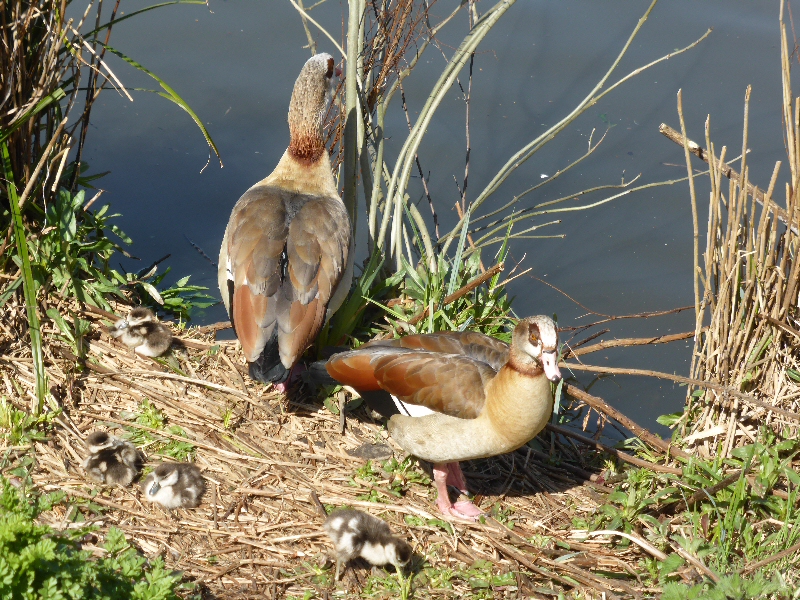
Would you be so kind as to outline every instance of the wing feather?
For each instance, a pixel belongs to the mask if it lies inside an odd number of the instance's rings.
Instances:
[[[496,374],[496,370],[484,362],[461,354],[448,354],[375,343],[368,344],[357,350],[337,354],[330,358],[327,364],[329,374],[342,383],[363,390],[383,389],[404,402],[424,406],[434,411],[461,418],[476,418],[485,403],[485,386]]]
[[[489,365],[497,372],[508,360],[509,345],[495,338],[477,332],[465,331],[463,332],[439,332],[431,334],[418,334],[405,336],[394,340],[383,340],[370,342],[364,346],[389,346],[424,350],[443,353],[464,355]]]

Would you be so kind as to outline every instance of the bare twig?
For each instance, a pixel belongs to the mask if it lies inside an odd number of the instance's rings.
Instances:
[[[737,398],[744,400],[752,405],[775,413],[796,422],[800,422],[800,414],[787,411],[759,400],[753,396],[715,382],[706,381],[684,377],[672,374],[648,370],[595,366],[570,363],[564,363],[565,367],[575,370],[581,370],[602,373],[629,375],[636,375],[660,378],[726,393]]]
[[[631,419],[619,411],[607,404],[603,399],[588,393],[573,385],[565,384],[563,385],[565,393],[580,401],[582,401],[595,410],[604,414],[616,420],[646,443],[660,451],[668,455],[688,459],[689,455],[636,423]]]
[[[636,466],[650,469],[657,472],[680,475],[682,474],[682,470],[676,468],[660,465],[643,460],[594,440],[564,427],[548,423],[545,427],[548,430],[577,440],[596,449],[611,455],[623,461]]]

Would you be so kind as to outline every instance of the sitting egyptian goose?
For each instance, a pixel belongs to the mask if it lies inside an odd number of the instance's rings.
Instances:
[[[327,318],[337,310],[348,292],[352,276],[352,236],[349,216],[338,194],[323,136],[323,120],[333,83],[334,61],[329,54],[318,54],[306,62],[295,84],[288,115],[290,145],[271,174],[245,192],[233,208],[220,251],[218,278],[221,295],[248,363],[251,377],[260,381],[281,384],[288,379],[291,369],[315,339]]]
[[[92,480],[110,485],[128,486],[135,480],[142,468],[142,455],[132,443],[118,438],[103,431],[95,431],[86,438],[86,444],[89,454],[82,464],[83,468]]]
[[[357,350],[336,354],[327,361],[327,371],[335,379],[360,391],[384,390],[393,396],[396,412],[388,421],[388,432],[405,451],[433,463],[434,478],[438,492],[437,505],[444,514],[473,520],[482,512],[468,500],[451,503],[446,486],[451,485],[466,495],[466,483],[458,461],[490,457],[515,450],[533,438],[547,423],[553,408],[552,382],[561,378],[557,363],[558,339],[554,321],[545,315],[522,319],[514,329],[511,346],[480,333],[458,332],[412,335],[395,340],[369,342]]]
[[[141,484],[146,500],[157,503],[170,510],[181,507],[188,508],[193,508],[198,506],[206,489],[205,481],[198,468],[193,463],[162,463],[155,468],[145,479]]]
[[[334,543],[336,559],[335,581],[339,580],[341,565],[354,558],[361,557],[372,565],[381,566],[392,564],[400,575],[402,567],[408,563],[412,555],[412,548],[408,543],[393,536],[388,525],[379,518],[354,509],[339,509],[330,514],[323,525],[325,531]]]
[[[171,331],[157,320],[156,316],[150,309],[143,307],[136,307],[130,311],[128,317],[118,320],[108,331],[111,336],[118,339],[137,353],[149,357],[157,357],[167,351],[171,345],[173,337]]]

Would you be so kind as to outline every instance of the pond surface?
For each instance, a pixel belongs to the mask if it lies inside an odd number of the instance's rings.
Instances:
[[[187,101],[206,124],[221,153],[225,168],[209,158],[201,135],[184,111],[154,94],[137,92],[133,104],[109,90],[96,103],[85,157],[93,172],[112,171],[100,183],[115,212],[123,213],[118,225],[135,240],[131,251],[142,261],[123,265],[135,271],[168,254],[174,276],[192,274],[192,282],[208,286],[216,297],[216,270],[187,240],[191,240],[215,260],[232,206],[242,193],[270,172],[288,144],[286,114],[293,81],[309,53],[300,19],[288,1],[211,0],[208,6],[169,6],[121,23],[113,30],[111,45],[159,75]],[[781,119],[780,56],[777,2],[661,0],[610,81],[699,38],[711,26],[715,31],[695,49],[655,66],[608,95],[511,177],[490,200],[496,207],[584,154],[590,132],[596,128],[595,139],[613,125],[595,154],[562,177],[523,200],[521,208],[641,174],[640,183],[684,177],[683,150],[657,132],[662,121],[679,129],[675,95],[681,87],[689,137],[702,143],[708,113],[715,147],[729,146],[728,157],[740,154],[744,92],[748,84],[753,86],[750,114],[750,180],[766,188],[775,161],[784,159]],[[532,271],[509,285],[517,314],[557,313],[561,325],[576,325],[602,319],[587,312],[616,316],[692,305],[692,224],[687,182],[633,193],[592,210],[563,214],[561,223],[536,233],[565,235],[564,239],[520,239],[512,245],[511,263]],[[629,0],[579,1],[520,0],[505,15],[483,43],[476,58],[473,84],[469,196],[471,200],[515,151],[569,113],[611,65],[649,3]],[[440,108],[419,153],[445,232],[456,220],[451,208],[459,195],[452,176],[462,179],[464,170],[464,102],[453,89]],[[685,389],[670,383],[631,376],[601,379],[591,390],[653,430],[665,433],[655,417],[682,409]],[[620,349],[585,356],[586,363],[651,369],[689,375],[690,341],[655,347]],[[613,321],[604,339],[676,333],[693,329],[692,310],[666,317]],[[412,119],[444,65],[441,52],[431,47],[404,87]],[[311,13],[333,32],[341,32],[347,5],[329,0]],[[111,67],[129,87],[154,88],[156,83],[112,56]],[[395,103],[386,134],[396,132],[386,151],[394,156],[407,129]],[[466,31],[466,14],[440,39],[449,55]],[[195,317],[198,324],[226,318],[219,305]],[[703,232],[707,188],[704,177],[697,182]],[[440,0],[431,12],[437,17],[447,14],[457,3]],[[336,54],[330,42],[317,34],[318,49]],[[587,197],[593,202],[613,194],[607,190]],[[579,302],[581,306],[532,276],[542,279]],[[363,254],[365,239],[362,230],[357,241]],[[493,4],[485,0],[479,5],[484,12]]]

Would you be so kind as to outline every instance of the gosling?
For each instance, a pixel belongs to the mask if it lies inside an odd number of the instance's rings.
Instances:
[[[339,509],[330,514],[323,525],[325,531],[334,543],[336,558],[336,569],[335,580],[338,582],[342,564],[354,558],[361,557],[374,566],[393,565],[400,575],[402,567],[410,561],[412,554],[412,547],[404,541],[393,536],[387,524],[380,519],[363,512],[352,509]]]
[[[90,478],[98,482],[110,485],[128,486],[138,477],[142,467],[142,455],[131,442],[122,440],[103,431],[95,431],[86,438],[86,445],[90,455],[83,461],[82,466]]]
[[[118,320],[109,330],[110,335],[115,338],[119,338],[122,343],[131,348],[138,354],[149,357],[158,357],[170,348],[172,341],[172,334],[170,330],[158,321],[155,315],[150,309],[143,307],[137,307],[132,309],[127,318]]]
[[[198,506],[206,489],[205,481],[197,467],[190,463],[164,463],[157,466],[143,481],[142,487],[146,500],[157,503],[170,510],[177,508],[193,508]]]

